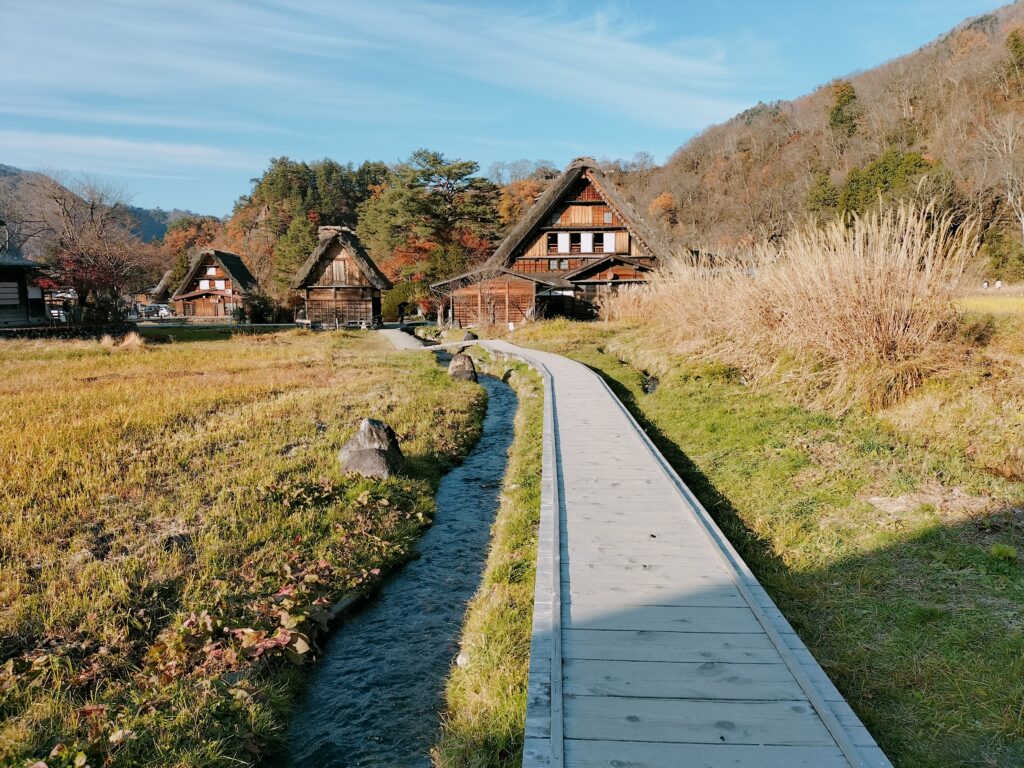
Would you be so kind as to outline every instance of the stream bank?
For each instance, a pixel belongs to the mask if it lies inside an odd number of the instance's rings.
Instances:
[[[371,766],[431,766],[429,751],[438,738],[445,682],[456,654],[466,606],[479,585],[512,440],[518,400],[512,388],[496,378],[480,376],[489,399],[481,437],[465,461],[442,479],[437,496],[437,514],[433,525],[424,533],[418,548],[420,555],[387,579],[377,593],[350,614],[328,641],[291,719],[286,752],[277,765],[330,767]]]

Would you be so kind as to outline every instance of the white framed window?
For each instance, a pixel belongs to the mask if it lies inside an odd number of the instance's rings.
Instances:
[[[583,232],[581,235],[581,253],[594,253],[594,233],[588,232]]]
[[[604,223],[609,224],[613,223],[613,215],[611,211],[605,211],[603,215],[603,219]]]
[[[207,279],[202,279],[199,283],[200,289],[204,290],[210,288],[210,281]]]
[[[214,285],[217,290],[225,290],[225,280],[219,279],[214,281]]]
[[[208,266],[206,269],[206,275],[212,276],[217,274],[217,270],[216,266]]]
[[[616,236],[614,232],[605,232],[603,240],[603,253],[616,253]]]

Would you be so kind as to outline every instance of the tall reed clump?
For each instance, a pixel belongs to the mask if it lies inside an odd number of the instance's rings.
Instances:
[[[654,324],[679,352],[695,353],[736,367],[753,379],[776,378],[795,386],[803,402],[841,412],[856,403],[878,407],[898,400],[950,360],[957,348],[954,341],[960,317],[953,301],[956,284],[979,245],[976,222],[955,223],[949,215],[937,213],[935,207],[905,204],[859,216],[841,217],[825,225],[796,228],[776,247],[762,246],[746,257],[700,265],[679,262],[668,265],[646,287],[622,293],[604,304],[605,317]]]

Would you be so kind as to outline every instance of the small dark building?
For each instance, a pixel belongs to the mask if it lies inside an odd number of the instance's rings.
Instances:
[[[34,319],[41,319],[39,311],[33,312],[33,303],[41,305],[40,301],[30,302],[30,292],[39,292],[38,288],[29,284],[29,278],[32,272],[38,268],[37,264],[21,256],[19,251],[10,244],[6,225],[0,220],[0,326],[22,326],[31,324]]]
[[[306,320],[313,325],[373,326],[381,322],[381,292],[391,289],[392,285],[366,252],[356,234],[350,228],[338,226],[323,226],[318,229],[319,241],[317,246],[298,272],[292,286],[303,299]]]
[[[197,252],[193,258],[188,271],[172,297],[176,313],[188,317],[230,318],[243,308],[247,296],[258,291],[258,282],[237,254],[210,248],[206,248]]]

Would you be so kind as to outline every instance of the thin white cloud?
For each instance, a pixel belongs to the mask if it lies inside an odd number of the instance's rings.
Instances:
[[[177,102],[209,104],[227,100],[254,123],[273,123],[281,107],[322,111],[357,122],[381,111],[397,119],[450,114],[446,104],[417,99],[417,87],[426,72],[438,73],[455,84],[462,81],[585,108],[595,115],[620,117],[639,124],[693,130],[745,107],[745,101],[727,94],[740,84],[739,63],[730,59],[725,41],[692,36],[653,43],[653,24],[607,5],[586,13],[513,11],[469,4],[406,2],[379,3],[316,1],[299,6],[281,2],[258,6],[236,0],[144,4],[96,0],[62,8],[59,13],[27,3],[6,18],[9,66],[0,67],[0,82],[8,93],[31,104],[35,92],[61,92],[71,100],[87,94],[122,102],[159,93]],[[381,74],[391,75],[391,85],[383,85]],[[465,104],[462,112],[469,116],[473,105]],[[459,96],[457,84],[448,95]]]
[[[53,166],[92,173],[131,175],[148,175],[143,172],[149,169],[156,176],[165,176],[169,173],[212,169],[227,170],[246,170],[259,168],[264,158],[206,145],[135,141],[108,137],[33,132],[16,130],[0,130],[0,143],[9,162],[21,167],[48,167]]]

